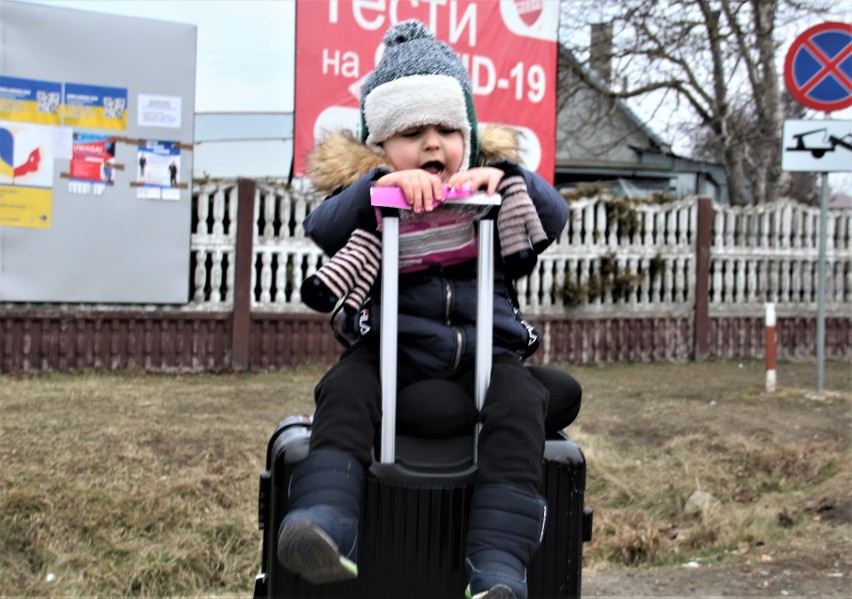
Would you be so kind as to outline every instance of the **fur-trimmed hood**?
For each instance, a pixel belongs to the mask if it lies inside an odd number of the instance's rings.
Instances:
[[[326,134],[315,146],[308,156],[307,175],[316,190],[323,195],[328,195],[341,188],[349,186],[371,170],[379,167],[392,169],[384,152],[376,152],[358,140],[353,133],[344,130]],[[490,124],[484,126],[479,134],[481,146],[479,164],[483,165],[502,159],[520,162],[520,132],[507,126]]]

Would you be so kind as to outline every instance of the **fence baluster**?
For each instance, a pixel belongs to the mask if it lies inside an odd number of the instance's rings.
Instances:
[[[234,269],[235,259],[235,249],[230,249],[225,252],[228,266],[226,273],[226,283],[225,302],[230,305],[233,305],[234,295],[235,267]]]
[[[212,211],[213,218],[212,227],[212,235],[215,237],[221,237],[225,236],[224,227],[225,199],[225,190],[220,188],[213,196]],[[205,215],[205,223],[207,217]]]
[[[521,306],[532,315],[562,313],[567,310],[602,312],[623,310],[625,305],[632,311],[669,309],[689,311],[694,305],[697,204],[693,200],[657,205],[630,205],[636,219],[636,227],[626,227],[627,220],[614,219],[608,223],[609,196],[572,200],[568,206],[569,225],[540,258],[537,272],[516,282]],[[815,303],[819,210],[784,200],[771,205],[736,207],[713,205],[710,254],[710,302],[715,310],[760,310],[764,301],[776,301],[781,308],[786,305],[808,307]],[[253,235],[255,258],[252,274],[252,305],[278,310],[304,311],[298,288],[304,277],[314,273],[325,257],[305,236],[301,223],[311,207],[323,201],[307,184],[297,181],[291,186],[274,183],[258,183],[255,198]],[[215,309],[233,304],[235,227],[237,218],[236,183],[232,180],[201,185],[193,204],[195,225],[191,238],[193,292],[188,309]],[[841,310],[852,298],[851,211],[831,212],[826,233],[829,255],[827,300],[831,310]],[[618,293],[602,290],[603,262],[614,256],[617,276],[637,276],[629,286],[620,285]],[[591,293],[591,300],[570,308],[565,308],[566,292]]]
[[[211,284],[210,302],[214,304],[221,303],[221,295],[222,275],[223,269],[222,267],[223,251],[217,247],[212,253],[212,263],[210,276]]]
[[[200,249],[195,252],[196,258],[194,277],[195,292],[194,297],[195,302],[200,303],[206,302],[205,291],[207,280],[207,267],[206,262],[209,254],[205,249]]]

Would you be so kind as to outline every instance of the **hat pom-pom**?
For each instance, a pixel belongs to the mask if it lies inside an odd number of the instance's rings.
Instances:
[[[394,25],[386,32],[384,39],[384,44],[389,47],[416,39],[420,38],[429,39],[434,39],[434,34],[426,28],[424,24],[414,19],[410,19]]]

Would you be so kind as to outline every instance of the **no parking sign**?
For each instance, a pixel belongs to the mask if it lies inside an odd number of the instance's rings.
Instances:
[[[839,22],[826,22],[807,29],[795,39],[786,56],[784,71],[785,83],[794,98],[806,107],[827,112],[838,110],[852,106],[852,25]]]
[[[826,22],[808,29],[795,39],[786,56],[784,71],[785,83],[794,98],[806,107],[827,112],[852,107],[852,25],[838,22]],[[782,170],[803,171],[815,170],[823,172],[821,185],[817,305],[817,391],[821,393],[824,389],[825,329],[825,309],[827,234],[828,170],[848,170],[852,163],[849,157],[852,152],[852,133],[849,128],[850,122],[825,120],[821,121],[785,121]]]

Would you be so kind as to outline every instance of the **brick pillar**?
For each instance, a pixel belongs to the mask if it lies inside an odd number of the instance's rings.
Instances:
[[[231,366],[233,370],[244,371],[249,369],[249,336],[251,316],[251,300],[253,292],[251,288],[251,278],[253,267],[253,236],[255,223],[254,204],[256,185],[253,179],[239,179],[238,184],[236,231],[234,269],[234,295],[231,325]]]
[[[702,360],[707,356],[708,350],[709,318],[710,255],[711,247],[713,212],[712,199],[708,197],[698,197],[698,205],[696,242],[696,270],[695,293],[694,336],[693,360]]]

